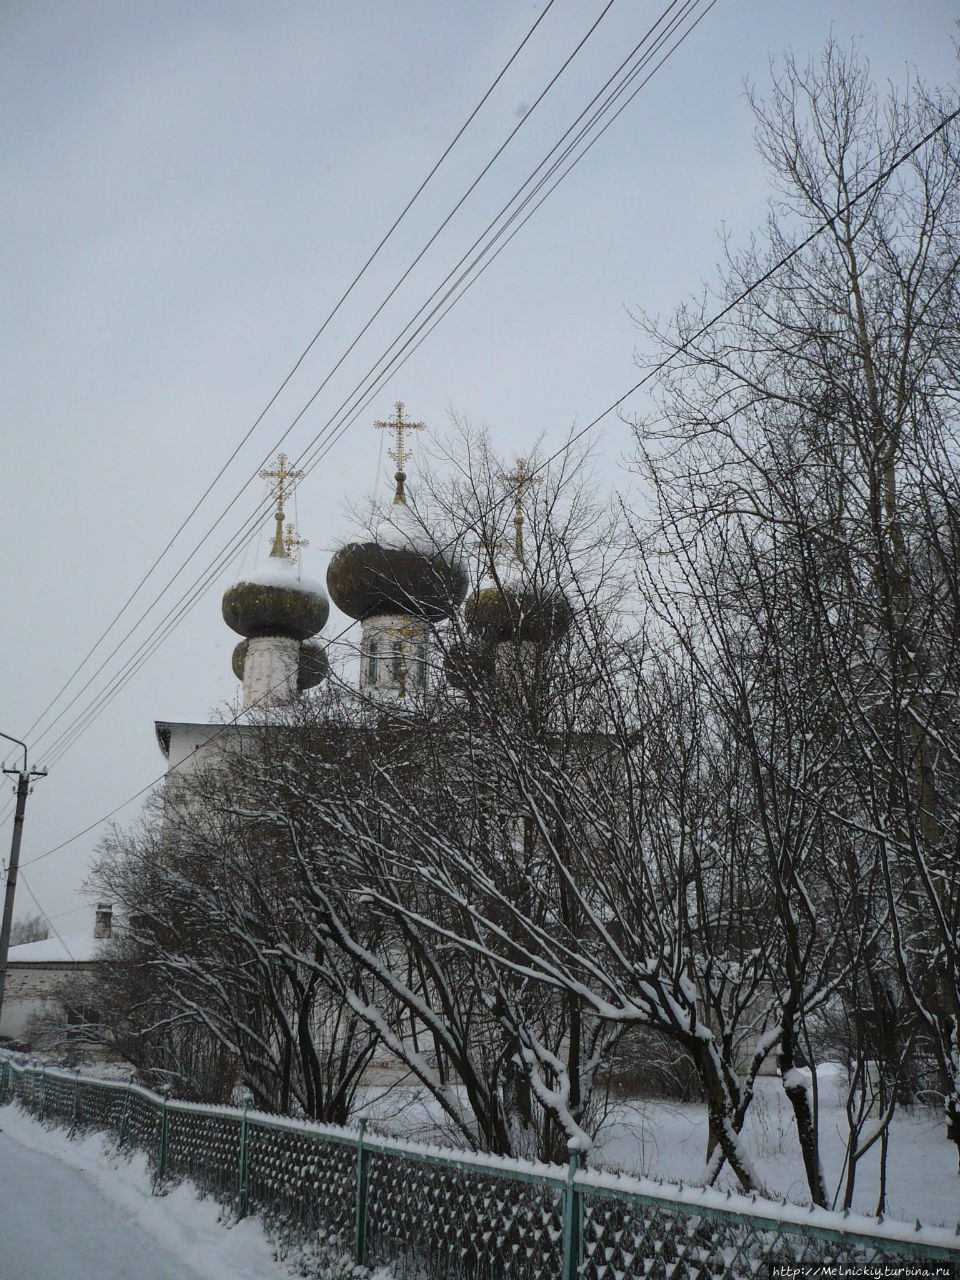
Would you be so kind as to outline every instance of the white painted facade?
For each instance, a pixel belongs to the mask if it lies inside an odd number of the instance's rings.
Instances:
[[[63,1016],[62,994],[69,988],[76,990],[78,978],[91,977],[95,973],[100,940],[111,937],[111,912],[105,903],[98,906],[97,922],[92,932],[62,935],[9,948],[3,1007],[0,1016],[0,1036],[22,1040],[34,1019],[55,1014]]]
[[[243,692],[244,706],[270,707],[287,704],[296,697],[300,650],[301,646],[299,640],[286,636],[267,636],[249,638],[243,669]]]
[[[423,620],[403,614],[375,616],[362,621],[360,685],[364,690],[391,694],[400,697],[427,690],[429,678],[429,625]]]
[[[155,728],[159,745],[168,762],[167,773],[185,777],[225,755],[242,749],[243,738],[248,735],[256,735],[257,730],[246,725],[208,723],[156,721]]]

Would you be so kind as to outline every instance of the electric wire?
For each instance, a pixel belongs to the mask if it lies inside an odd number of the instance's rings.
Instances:
[[[256,477],[257,473],[291,432],[343,362],[385,307],[397,290],[491,167],[530,117],[582,48],[611,8],[614,0],[609,0],[606,6],[538,96],[530,109],[512,130],[493,156],[428,241],[330,371],[307,403],[294,418],[277,443],[264,456],[259,466],[235,495],[215,522],[186,558],[150,604],[81,688],[40,735],[37,741],[41,741],[70,710],[136,630],[146,619],[172,584],[195,556],[228,512],[232,508]],[[266,504],[262,502],[257,510],[258,517]],[[673,0],[666,13],[679,1]]]
[[[561,447],[536,466],[531,474],[536,475],[543,471],[598,425],[677,357],[685,352],[725,317],[866,197],[887,181],[890,176],[960,116],[959,106],[942,119],[915,144],[881,171],[878,176],[777,260],[759,277],[747,285],[722,308],[653,366],[641,378],[583,427],[568,438]],[[71,837],[23,864],[29,866],[50,856],[96,828],[162,780],[165,775],[160,775],[102,817]],[[516,492],[519,486],[514,485],[507,488],[497,501],[497,505]],[[437,549],[437,554],[453,549],[457,541],[453,540]],[[349,629],[349,625],[331,639],[328,644],[336,643]],[[222,732],[237,723],[242,712],[223,726]],[[273,689],[263,696],[271,696]]]
[[[60,933],[52,922],[51,918],[46,915],[27,879],[21,872],[19,878],[37,909],[44,918],[63,948],[68,959],[75,962],[76,958]]]
[[[556,0],[548,1],[521,41],[447,146],[348,285],[267,403],[156,558],[136,585],[118,612],[65,682],[28,728],[27,734],[32,732],[71,684],[129,607],[183,531],[293,378],[314,346],[336,316],[347,299],[391,238],[403,220],[470,126],[553,6]]]
[[[557,161],[553,162],[547,172],[537,183],[491,239],[480,250],[458,277],[454,273],[466,262],[471,252],[482,244],[483,239],[509,209],[512,203],[523,190],[523,186],[489,223],[482,236],[477,238],[471,247],[434,291],[402,332],[396,343],[416,324],[413,334],[391,356],[389,348],[368,372],[365,380],[375,376],[382,382],[387,380],[388,375],[392,376],[413,353],[468,289],[478,279],[506,245],[528,220],[592,145],[592,140],[579,156],[564,170],[542,198],[514,229],[501,246],[484,262],[485,258],[493,247],[553,173],[565,157],[569,155],[575,144],[571,144]],[[305,475],[310,472],[344,433],[345,429],[355,420],[355,412],[349,420],[342,423],[331,438],[320,443],[312,454],[302,453],[295,464],[304,469]],[[660,68],[666,59],[713,6],[718,0],[711,0],[704,11],[657,65],[654,71]],[[428,312],[427,308],[441,290],[452,278],[454,282],[437,304]],[[348,402],[344,401],[336,412],[328,421],[328,427]],[[701,0],[687,0],[685,9],[693,9]],[[649,81],[652,71],[630,97],[628,101]],[[619,115],[628,103],[624,103],[615,115]],[[614,116],[604,127],[600,134],[613,122]],[[368,401],[379,388],[374,386],[373,392],[368,397]],[[612,95],[610,101],[615,101],[616,95]],[[580,137],[586,134],[583,130]],[[582,118],[583,112],[576,123]],[[636,72],[631,72],[631,78]],[[471,272],[475,273],[471,279]]]
[[[607,81],[603,87],[594,97],[588,105],[580,115],[574,123],[566,132],[561,140],[561,143],[564,138],[568,137],[569,135],[576,126],[583,118],[589,110],[590,108],[597,100],[603,92],[605,88],[607,88],[624,66],[627,65],[630,60],[650,37],[651,33],[655,32],[656,28],[663,20],[669,12],[677,6],[678,0],[673,0],[673,3],[668,6],[657,20],[657,21],[645,34],[642,40],[635,46],[630,55],[625,59],[623,61],[614,73],[609,77]],[[350,415],[349,419],[345,421],[340,425],[339,429],[336,429],[336,433],[329,442],[327,446],[322,448],[322,452],[318,454],[315,449],[315,451],[309,463],[310,470],[321,460],[321,459],[327,452],[329,447],[339,439],[342,435],[347,426],[349,426],[356,418],[357,414],[362,408],[361,402],[357,401],[353,407],[353,411],[351,414],[349,408],[347,411]],[[45,732],[46,733],[50,731],[55,723],[66,713],[70,706],[74,705],[74,704],[90,684],[95,679],[96,675],[100,673],[103,669],[109,660],[114,656],[118,649],[129,637],[133,630],[135,630],[145,618],[147,614],[143,614],[137,621],[134,625],[134,628],[125,636],[123,641],[111,652],[98,669],[87,683],[79,693],[79,694],[75,696],[63,711],[57,718],[48,728]],[[673,19],[673,26],[669,28],[666,34],[660,36],[652,51],[648,51],[645,56],[645,60],[641,65],[646,65],[646,63],[652,55],[661,45],[664,39],[668,37],[669,33],[675,28],[677,23],[682,20],[682,19],[686,14],[689,11],[700,1],[698,0],[688,0],[681,10],[681,13],[679,17]],[[509,209],[511,204],[516,200],[518,194],[522,193],[526,185],[528,185],[532,177],[535,177],[538,171],[543,165],[556,151],[560,144],[558,143],[551,150],[547,155],[546,159],[540,163],[534,171],[530,178],[528,178],[526,183],[524,183],[519,190],[520,191],[513,196],[501,210],[495,219],[491,220],[487,227],[486,231],[489,232],[490,228],[496,225],[496,221],[501,217],[505,211]],[[142,650],[136,655],[132,659],[128,660],[128,663],[132,663],[132,669],[128,667],[123,668],[122,671],[123,672],[131,669],[131,673],[139,668],[142,664],[145,657],[154,652],[157,646],[154,644],[145,649]],[[316,398],[325,385],[326,384],[326,380],[313,394],[310,399],[287,429],[279,443],[282,443],[293,427],[300,419]],[[173,615],[173,621],[165,634],[169,634],[169,631],[183,615],[183,610],[177,611],[175,605],[173,611],[171,611]],[[398,356],[394,356],[392,361],[390,365],[388,365],[386,369],[380,372],[379,376],[383,381],[390,372],[391,365],[395,364]],[[387,356],[383,356],[372,368],[368,373],[365,380],[371,378],[369,377],[376,374],[377,368],[377,364],[381,363]],[[574,52],[575,53],[581,48],[591,32],[595,29],[597,23],[594,23],[593,27],[590,30],[585,37],[582,38]],[[194,550],[181,567],[181,571],[185,567],[186,563],[188,563],[199,550],[202,543],[201,541]],[[361,394],[367,396],[368,401],[376,391],[376,385],[372,389],[370,388],[365,389]],[[79,735],[72,735],[72,731],[73,725],[66,730],[64,735],[60,735],[62,739],[66,735],[70,735],[70,741],[75,740],[75,736]],[[61,739],[59,739],[47,750],[55,751],[60,744],[61,743]],[[80,723],[84,728],[88,722],[89,724],[89,719],[84,720],[76,721],[75,720],[74,725]],[[548,88],[555,83],[560,73],[558,71],[551,80]],[[330,427],[337,415],[335,414],[328,421],[326,430],[329,430]],[[112,694],[106,694],[106,700],[103,704],[104,706],[108,704],[109,701],[112,701]],[[482,242],[482,236],[476,240],[471,248],[472,249]],[[349,397],[348,399],[341,404],[341,408],[337,412],[338,413],[342,411],[348,403]],[[167,585],[164,589],[165,592],[178,575],[179,574],[175,574],[174,577]],[[258,512],[263,510],[269,500],[265,500],[261,505]],[[574,55],[572,53],[565,62],[564,66],[567,66]],[[123,684],[125,684],[127,678],[122,676],[114,677],[114,679],[122,679]],[[450,272],[443,283],[446,283],[450,279],[454,272]],[[227,510],[231,507],[240,495],[239,492],[235,498],[228,507]],[[86,711],[81,713],[81,717],[88,716],[89,712],[89,707]],[[465,259],[467,255],[463,256],[457,266],[460,266]],[[630,73],[631,77],[637,73],[637,68],[633,68],[635,69]],[[498,154],[502,153],[503,147],[507,144],[503,144],[498,150]],[[197,597],[197,591],[194,591],[192,598],[194,601]],[[442,288],[442,284],[441,284],[431,297],[435,296],[439,289]],[[437,308],[434,308],[434,312],[428,314],[428,321],[430,316],[436,313]],[[401,337],[410,327],[409,323],[407,328],[401,332]],[[608,5],[601,15],[601,19],[604,13],[606,13],[610,6]],[[430,330],[428,332],[432,330],[435,326],[438,321],[435,321],[433,325],[430,326]],[[305,453],[301,455],[301,459],[299,460],[297,465],[299,465],[299,461],[303,460],[306,455]],[[221,518],[214,524],[213,528],[216,528],[216,525],[220,523]],[[539,102],[544,95],[543,92],[537,100]],[[424,309],[425,308],[421,307],[421,311],[416,314],[421,315]],[[617,92],[622,92],[622,85],[618,88]],[[166,619],[163,620],[164,622],[171,617],[171,614],[168,614]],[[716,2],[716,0],[711,0],[711,5],[707,7],[712,7],[712,4]],[[516,129],[515,128],[510,136],[512,137],[516,132]],[[615,101],[615,96],[608,100],[611,101]],[[663,58],[658,66],[663,64],[661,63],[666,60]],[[464,276],[461,276],[459,282],[462,282]],[[464,197],[462,197],[459,203],[462,204]],[[386,354],[389,354],[390,348],[388,347]],[[503,229],[497,234],[503,234]],[[314,437],[315,443],[319,437]],[[269,453],[264,460],[265,461],[270,455]],[[685,38],[688,32],[681,38]],[[441,302],[445,301],[447,299],[443,298]],[[446,296],[449,297],[449,290]],[[530,113],[527,113],[527,119]],[[457,268],[455,266],[454,270],[455,272]],[[490,167],[488,163],[487,169]],[[215,570],[212,572],[216,572],[219,570]],[[155,606],[151,605],[151,609]],[[448,306],[447,310],[451,309]],[[162,626],[163,622],[161,624],[157,624]],[[98,698],[102,696],[99,694]],[[596,21],[599,22],[600,18]],[[476,182],[472,185],[475,186]],[[674,50],[670,50],[671,53]],[[547,91],[544,89],[544,93]],[[555,188],[556,184],[555,182],[554,186]],[[449,222],[449,216],[447,220]],[[421,257],[423,252],[421,251]],[[307,448],[311,448],[308,445]],[[680,44],[679,40],[677,43]],[[150,610],[146,611],[149,613]],[[470,250],[468,250],[469,255]],[[323,434],[321,431],[321,436]],[[80,730],[82,733],[82,728]],[[62,754],[62,751],[59,753]],[[248,484],[250,483],[248,480]],[[242,493],[242,489],[240,492]],[[409,267],[408,270],[409,273]]]

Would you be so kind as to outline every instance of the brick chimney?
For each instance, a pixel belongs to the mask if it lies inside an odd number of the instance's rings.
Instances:
[[[110,938],[112,933],[112,903],[97,903],[94,931],[94,938],[99,940]]]

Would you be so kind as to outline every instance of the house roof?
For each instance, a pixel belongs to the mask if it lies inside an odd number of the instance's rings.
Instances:
[[[94,938],[91,932],[64,934],[59,937],[52,937],[41,941],[23,944],[9,948],[8,963],[52,963],[90,962],[96,958],[101,941]]]

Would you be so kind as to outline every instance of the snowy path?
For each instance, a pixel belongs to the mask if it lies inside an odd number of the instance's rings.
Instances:
[[[174,1280],[191,1275],[175,1255],[166,1251],[134,1221],[104,1198],[82,1173],[48,1156],[25,1148],[0,1132],[0,1275],[3,1280],[143,1280]]]
[[[149,1175],[142,1157],[129,1161],[111,1156],[97,1136],[70,1142],[63,1130],[47,1130],[12,1106],[0,1107],[0,1280],[290,1280],[290,1273],[279,1267],[258,1225],[250,1219],[229,1230],[217,1221],[217,1207],[210,1201],[199,1201],[190,1187],[180,1187],[163,1197],[151,1196]]]

